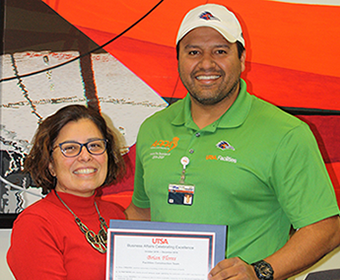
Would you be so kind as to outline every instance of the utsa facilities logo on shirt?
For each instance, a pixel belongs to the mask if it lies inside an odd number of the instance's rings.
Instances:
[[[221,21],[210,13],[211,12],[206,11],[202,13],[199,17],[201,19],[208,20],[206,21],[211,20],[216,20]]]
[[[221,161],[235,163],[237,163],[237,159],[233,158],[229,156],[223,155],[213,155],[209,154],[211,155],[206,155],[206,160]],[[230,150],[235,151],[235,148],[228,143],[227,141],[223,140],[222,140],[216,144],[216,147],[221,150],[225,151],[226,150]]]

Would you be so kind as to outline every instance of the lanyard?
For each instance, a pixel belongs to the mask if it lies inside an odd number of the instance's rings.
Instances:
[[[180,161],[183,167],[183,168],[180,181],[181,184],[184,184],[185,180],[185,176],[186,168],[190,161],[188,157],[184,156],[185,157],[182,157]]]

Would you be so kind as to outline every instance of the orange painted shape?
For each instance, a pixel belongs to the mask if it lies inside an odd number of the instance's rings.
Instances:
[[[228,8],[235,12],[243,26],[248,54],[248,61],[319,74],[340,77],[340,55],[337,56],[340,37],[336,35],[340,33],[340,7],[332,6],[309,5],[284,3],[262,0],[237,0],[228,2]],[[137,1],[71,0],[43,0],[73,25],[118,34],[134,23],[159,2],[154,0]],[[173,47],[176,35],[181,19],[188,10],[200,4],[206,3],[206,1],[192,0],[173,0],[163,2],[155,11],[126,34],[129,37],[145,41]],[[217,0],[212,2],[226,4],[225,1]]]

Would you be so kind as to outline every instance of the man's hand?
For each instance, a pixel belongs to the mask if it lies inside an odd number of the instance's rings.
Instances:
[[[264,260],[270,263],[275,273],[275,279],[278,280],[286,279],[303,271],[308,268],[329,252],[340,245],[340,219],[338,215],[334,216],[304,227],[298,230],[283,247],[272,255],[265,258]],[[210,280],[215,280],[230,279],[234,280],[245,279],[249,279],[258,280],[258,279],[252,266],[237,258],[231,258],[220,261],[211,271],[208,278]]]
[[[210,272],[208,278],[210,280],[220,280],[224,279],[241,280],[258,280],[258,279],[255,273],[253,266],[246,263],[239,258],[231,258],[229,259],[225,259],[218,263]]]
[[[150,208],[140,208],[136,206],[135,206],[133,202],[130,203],[130,204],[124,212],[127,220],[133,220],[150,221],[151,219]]]

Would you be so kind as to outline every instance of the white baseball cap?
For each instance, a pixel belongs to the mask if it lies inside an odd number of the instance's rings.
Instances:
[[[214,4],[206,4],[197,7],[188,12],[184,18],[179,29],[176,40],[176,45],[187,33],[196,28],[201,27],[210,27],[214,29],[220,33],[225,39],[231,43],[238,41],[245,47],[245,42],[243,36],[241,26],[235,15],[231,12],[225,7],[220,5]]]

